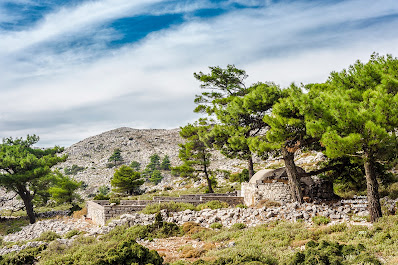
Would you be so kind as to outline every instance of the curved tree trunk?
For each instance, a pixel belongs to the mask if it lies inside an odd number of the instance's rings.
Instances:
[[[376,176],[374,165],[374,158],[369,153],[365,153],[364,165],[366,177],[367,189],[368,209],[370,216],[371,223],[372,222],[374,222],[382,216],[380,201],[378,190],[378,182]]]
[[[18,186],[17,191],[18,194],[21,198],[23,200],[27,215],[31,224],[35,223],[36,220],[33,208],[32,197],[30,193],[27,189],[26,187],[21,185],[22,186]]]
[[[209,177],[207,167],[205,162],[204,165],[204,170],[203,170],[205,175],[206,181],[207,179],[208,188],[208,192],[210,193],[214,193],[213,188],[212,190],[212,185],[211,181]]]
[[[248,165],[249,179],[249,181],[254,174],[254,169],[252,156],[251,154],[248,160]]]
[[[292,200],[296,202],[303,203],[303,197],[301,189],[300,181],[300,177],[295,164],[294,159],[294,153],[289,152],[284,146],[282,149],[282,154],[285,165],[286,170],[288,177]]]

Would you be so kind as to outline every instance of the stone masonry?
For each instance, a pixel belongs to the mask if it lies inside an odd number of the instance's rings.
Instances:
[[[122,200],[120,204],[110,203],[106,200],[102,200],[90,201],[87,202],[87,218],[89,218],[96,224],[101,225],[105,225],[107,221],[114,218],[124,214],[129,213],[140,211],[148,204],[160,203],[173,201],[178,202],[190,203],[196,206],[200,204],[205,203],[209,201],[217,200],[228,203],[231,206],[235,206],[239,204],[244,204],[243,197],[238,197],[236,193],[231,193],[229,194],[205,194],[183,195],[179,197],[156,197],[152,200]]]

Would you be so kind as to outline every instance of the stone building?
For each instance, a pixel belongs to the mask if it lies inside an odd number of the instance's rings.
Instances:
[[[264,169],[259,171],[250,179],[248,183],[242,183],[241,191],[241,195],[244,199],[245,205],[249,206],[253,206],[262,200],[269,200],[281,202],[290,202],[292,198],[291,197],[286,169],[284,168],[272,169]],[[303,196],[308,197],[313,200],[316,199],[330,200],[335,198],[336,196],[333,192],[333,186],[331,182],[315,177],[305,176],[300,179]],[[297,167],[299,173],[305,173],[304,169]]]

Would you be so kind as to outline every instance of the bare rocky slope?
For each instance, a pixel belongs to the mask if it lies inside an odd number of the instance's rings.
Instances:
[[[62,171],[66,168],[70,168],[75,165],[85,168],[72,177],[79,181],[84,181],[88,186],[87,192],[94,192],[99,187],[103,185],[109,185],[110,181],[116,168],[107,168],[109,156],[111,156],[116,148],[120,149],[124,164],[129,164],[133,161],[138,161],[141,165],[142,170],[149,162],[149,157],[155,153],[159,155],[162,159],[165,155],[169,156],[172,166],[178,165],[180,161],[178,157],[179,148],[178,144],[182,143],[183,139],[179,135],[179,129],[173,129],[169,130],[163,129],[135,129],[123,127],[90,137],[79,142],[65,149],[64,154],[68,154],[68,160],[56,166]],[[212,156],[212,168],[237,171],[239,166],[243,164],[243,161],[227,159],[218,152],[214,152]]]

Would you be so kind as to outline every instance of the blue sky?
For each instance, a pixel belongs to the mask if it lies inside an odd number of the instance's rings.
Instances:
[[[306,0],[297,1],[247,0],[189,0],[185,1],[163,0],[0,0],[0,137],[20,137],[30,133],[40,135],[42,146],[62,145],[68,146],[89,136],[123,126],[137,128],[175,128],[193,121],[199,117],[192,112],[194,95],[200,93],[199,83],[193,78],[193,72],[208,72],[208,66],[234,64],[248,73],[247,85],[260,81],[272,81],[284,87],[292,83],[324,82],[331,70],[341,70],[359,59],[366,62],[373,52],[398,56],[398,2],[394,0],[348,0],[344,1]]]

